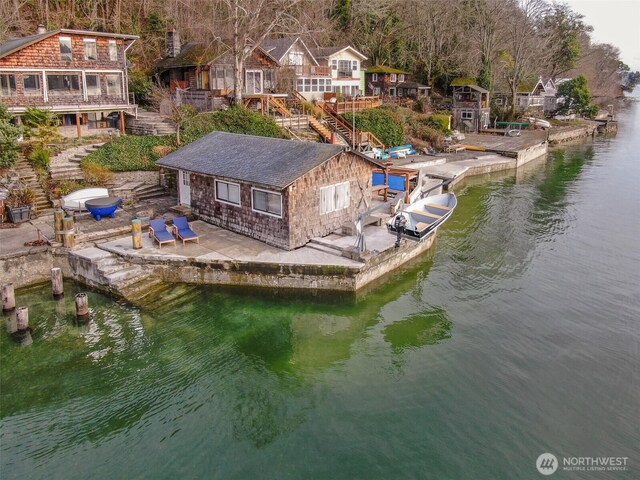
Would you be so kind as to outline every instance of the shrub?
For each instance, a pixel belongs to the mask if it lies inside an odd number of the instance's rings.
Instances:
[[[8,196],[6,200],[6,204],[11,207],[29,206],[34,204],[35,200],[35,194],[31,189],[27,188],[21,189],[15,189],[10,191]]]
[[[114,139],[113,141],[104,145],[84,158],[81,163],[81,167],[86,170],[89,165],[95,164],[104,167],[109,170],[114,171],[155,170],[155,161],[162,157],[162,150],[156,147],[167,147],[173,149],[175,145],[175,139],[171,136],[160,137],[158,136],[123,136]]]
[[[37,145],[43,148],[47,144],[58,140],[60,136],[58,133],[59,120],[56,114],[48,110],[40,109],[36,107],[27,107],[22,119],[25,126],[25,136],[35,139]]]
[[[182,130],[182,141],[185,143],[190,143],[213,131],[220,131],[268,137],[283,138],[288,138],[280,127],[270,119],[265,117],[258,113],[239,107],[234,107],[224,111],[210,112],[202,113],[188,119],[183,123]]]
[[[86,182],[90,185],[99,186],[104,186],[111,183],[113,176],[111,171],[106,167],[102,165],[94,163],[89,163],[82,166],[83,171]]]
[[[19,158],[19,150],[18,139],[21,133],[21,129],[11,123],[13,115],[9,113],[7,107],[3,104],[0,103],[0,168],[9,167],[13,165]]]
[[[355,114],[355,124],[356,128],[362,131],[370,131],[383,143],[387,146],[395,146],[403,144],[405,139],[403,124],[397,116],[392,110],[383,108],[376,108],[364,110]],[[353,114],[344,115],[349,121],[353,123]]]
[[[448,132],[450,129],[450,116],[446,115],[438,114],[433,114],[428,117],[427,122],[429,126],[444,133]]]
[[[36,147],[31,153],[28,158],[35,166],[45,170],[48,169],[49,164],[52,153],[51,149]]]

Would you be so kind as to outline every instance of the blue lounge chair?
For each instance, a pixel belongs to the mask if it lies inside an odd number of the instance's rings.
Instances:
[[[177,217],[173,219],[173,224],[174,234],[182,241],[184,246],[186,241],[196,241],[199,245],[199,237],[190,227],[186,217]]]
[[[160,249],[163,243],[171,243],[176,244],[176,240],[167,229],[165,223],[164,219],[160,218],[161,219],[150,220],[149,236],[154,238],[159,244]]]

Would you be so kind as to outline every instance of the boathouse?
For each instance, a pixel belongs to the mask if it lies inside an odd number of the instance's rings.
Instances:
[[[180,204],[189,206],[199,219],[287,250],[303,247],[311,238],[325,236],[354,220],[371,205],[372,196],[371,183],[373,170],[381,166],[376,161],[356,152],[347,151],[340,145],[313,143],[220,132],[214,132],[168,155],[157,162],[158,166],[177,171]]]

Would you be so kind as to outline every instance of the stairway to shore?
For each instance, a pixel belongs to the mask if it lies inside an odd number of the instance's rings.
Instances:
[[[75,278],[84,282],[89,285],[121,296],[126,291],[128,295],[135,291],[146,291],[161,283],[160,279],[154,277],[152,269],[146,266],[131,263],[119,256],[96,247],[88,247],[74,250],[69,252],[69,263]]]
[[[51,203],[44,190],[40,184],[36,173],[34,169],[24,157],[20,156],[19,160],[14,165],[12,168],[20,177],[20,182],[24,184],[29,189],[34,193],[35,199],[34,207],[36,216],[40,216],[49,214],[53,211]]]
[[[176,133],[176,127],[164,116],[159,113],[140,109],[139,108],[136,116],[127,115],[126,124],[126,132],[133,135],[155,135],[157,136],[172,135]]]
[[[67,149],[55,156],[51,158],[49,166],[50,177],[55,180],[84,180],[84,175],[80,165],[82,159],[99,148],[103,143],[94,144],[84,145]]]
[[[131,181],[123,184],[110,187],[110,191],[121,198],[136,202],[166,196],[167,192],[164,188],[159,185],[153,185],[148,183]]]

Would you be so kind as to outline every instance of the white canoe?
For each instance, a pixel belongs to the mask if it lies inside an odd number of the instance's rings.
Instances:
[[[86,210],[85,203],[88,200],[105,197],[109,196],[107,188],[88,188],[73,192],[61,198],[61,207],[66,210],[77,210],[79,211]]]

